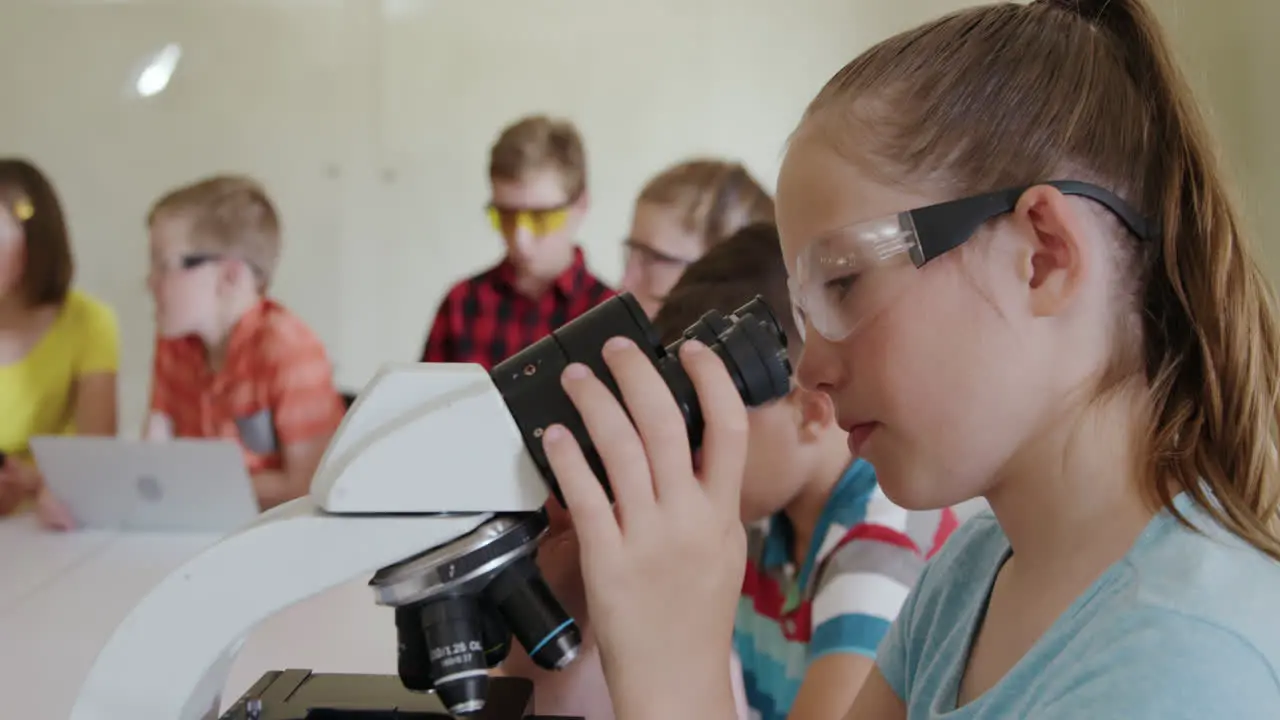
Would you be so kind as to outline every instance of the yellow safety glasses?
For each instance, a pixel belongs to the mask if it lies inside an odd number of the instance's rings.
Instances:
[[[522,208],[505,208],[490,204],[487,208],[487,212],[494,229],[503,234],[513,233],[518,229],[523,229],[535,235],[542,236],[558,231],[566,225],[570,216],[571,206],[540,209]]]

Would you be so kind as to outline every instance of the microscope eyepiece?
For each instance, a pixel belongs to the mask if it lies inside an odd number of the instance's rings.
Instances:
[[[601,356],[602,344],[616,335],[628,337],[649,356],[671,391],[683,415],[693,450],[701,445],[704,422],[693,385],[677,356],[681,345],[695,338],[711,348],[723,361],[743,401],[754,408],[782,397],[790,390],[791,367],[786,350],[786,336],[768,305],[760,295],[726,316],[715,310],[705,313],[680,339],[664,348],[643,310],[630,294],[623,293],[604,302],[493,368],[491,374],[525,440],[527,449],[561,505],[564,500],[543,449],[540,435],[547,426],[561,423],[574,434],[586,458],[612,499],[612,493],[603,465],[581,419],[560,385],[560,374],[572,362],[584,363],[620,398],[620,392]]]

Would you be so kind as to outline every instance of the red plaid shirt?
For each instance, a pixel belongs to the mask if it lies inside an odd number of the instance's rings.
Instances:
[[[574,261],[539,298],[530,298],[515,291],[515,268],[506,261],[455,285],[445,297],[436,315],[422,354],[422,362],[454,362],[477,363],[489,369],[612,296],[615,292],[588,271],[581,249],[575,249]]]

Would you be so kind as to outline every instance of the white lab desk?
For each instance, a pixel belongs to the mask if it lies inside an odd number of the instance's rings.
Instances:
[[[106,533],[82,533],[72,536],[41,532],[33,514],[25,514],[14,518],[0,519],[0,619],[13,606],[90,555],[111,537]]]
[[[156,582],[217,538],[212,536],[171,534],[49,533],[40,530],[29,516],[0,520],[0,704],[3,716],[31,720],[66,720],[89,668],[119,622]],[[393,613],[373,603],[373,596],[361,578],[292,607],[265,621],[248,637],[231,670],[222,700],[224,709],[267,670],[301,667],[327,672],[396,673],[397,656]],[[199,623],[201,613],[217,613],[217,606],[191,609],[191,623]]]

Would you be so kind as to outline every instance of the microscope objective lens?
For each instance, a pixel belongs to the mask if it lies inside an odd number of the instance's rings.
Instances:
[[[541,667],[553,670],[561,669],[576,657],[581,638],[579,629],[550,590],[537,567],[534,556],[526,556],[510,565],[493,579],[486,589],[486,595],[497,607],[516,638],[532,660]]]
[[[481,608],[473,598],[457,596],[440,599],[409,607],[418,615],[417,629],[422,643],[406,643],[404,637],[412,628],[404,628],[400,645],[401,679],[409,689],[434,689],[441,701],[452,714],[460,716],[474,714],[483,710],[488,691],[490,667],[486,659]],[[406,650],[412,655],[412,666],[406,674]],[[420,685],[424,678],[429,684],[427,688],[409,686],[411,680]]]

